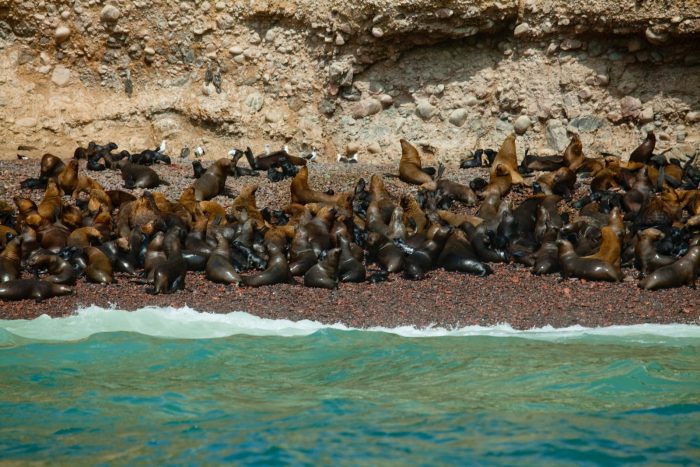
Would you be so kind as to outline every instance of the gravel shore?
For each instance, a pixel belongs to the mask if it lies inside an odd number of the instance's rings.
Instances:
[[[624,270],[625,280],[619,283],[606,283],[572,279],[560,282],[558,274],[540,277],[532,275],[528,269],[512,264],[496,264],[492,275],[482,278],[439,270],[431,271],[424,281],[409,281],[393,274],[386,283],[342,284],[334,291],[306,288],[301,283],[257,288],[239,288],[211,283],[200,273],[187,273],[186,291],[170,295],[151,295],[133,278],[117,275],[117,283],[105,286],[88,283],[81,279],[75,288],[76,295],[54,298],[39,304],[28,300],[17,302],[0,302],[0,319],[30,319],[41,315],[66,316],[89,304],[131,310],[146,306],[187,306],[201,311],[218,312],[245,311],[265,318],[308,319],[329,323],[339,322],[356,327],[414,325],[420,328],[431,325],[449,327],[506,323],[520,329],[551,325],[555,327],[578,325],[594,327],[621,324],[654,323],[700,323],[700,292],[688,287],[652,292],[639,290],[635,270]],[[350,190],[359,177],[367,178],[373,173],[396,173],[398,165],[382,166],[367,164],[320,164],[310,164],[310,184],[315,189]],[[38,176],[39,160],[31,159],[26,161],[0,160],[0,177],[6,191],[2,198],[9,201],[14,195],[30,196],[38,202],[43,191],[19,190],[19,181],[29,176]],[[258,177],[229,178],[227,185],[235,195],[245,184],[258,183],[257,206],[281,207],[288,203],[289,195],[289,180],[273,184],[262,176]],[[192,182],[190,161],[154,167],[171,185],[157,188],[174,200]],[[449,165],[446,177],[462,183],[487,173],[482,169],[461,170]],[[122,182],[117,172],[104,171],[88,173],[108,189],[121,187]],[[414,189],[395,178],[386,178],[387,189],[396,196]],[[529,190],[508,195],[515,201],[527,195]],[[219,196],[216,200],[226,207],[232,200]],[[454,210],[471,210],[455,206]]]

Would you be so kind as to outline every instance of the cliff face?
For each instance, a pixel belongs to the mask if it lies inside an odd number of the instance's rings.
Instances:
[[[0,145],[3,157],[14,157],[19,143],[69,156],[76,145],[111,140],[134,151],[165,138],[174,154],[183,146],[203,145],[214,158],[235,147],[289,144],[293,151],[316,149],[328,160],[349,149],[368,161],[398,157],[400,136],[413,141],[442,161],[458,160],[471,148],[497,146],[505,135],[516,130],[521,154],[528,147],[540,154],[562,150],[568,140],[567,133],[579,132],[589,152],[602,151],[627,155],[650,129],[656,130],[659,149],[681,158],[692,156],[700,145],[700,0],[512,0],[490,1],[382,0],[196,1],[146,0],[0,1]],[[130,98],[124,89],[128,80],[134,89]]]

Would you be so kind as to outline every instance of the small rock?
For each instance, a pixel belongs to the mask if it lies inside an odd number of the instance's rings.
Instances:
[[[347,155],[351,155],[359,152],[360,150],[360,144],[357,142],[353,141],[346,144],[345,150],[345,154]]]
[[[100,17],[101,21],[104,22],[113,23],[117,22],[121,14],[120,10],[116,7],[112,5],[107,5],[101,10]]]
[[[429,120],[435,113],[437,109],[431,104],[427,100],[422,100],[417,104],[416,108],[416,112],[418,116],[424,120]]]
[[[144,49],[144,53],[147,55],[155,55],[156,52],[155,51],[152,47],[147,47]]]
[[[203,83],[202,87],[202,91],[203,95],[208,96],[210,96],[215,93],[215,89],[214,85],[210,82],[211,83]]]
[[[237,45],[230,47],[228,50],[230,54],[230,55],[234,56],[243,54],[244,50],[243,47]]]
[[[377,99],[371,98],[361,100],[354,104],[351,110],[352,116],[356,119],[362,118],[379,113],[383,109],[382,103]]]
[[[651,44],[656,45],[660,45],[668,41],[669,37],[668,33],[660,31],[658,32],[649,26],[645,31],[645,37]]]
[[[567,51],[570,50],[576,50],[581,48],[582,47],[582,43],[580,40],[571,38],[567,38],[562,41],[560,45],[561,50]]]
[[[64,26],[60,26],[55,29],[54,37],[55,39],[58,44],[65,42],[69,37],[71,33],[70,29],[68,27]]]
[[[15,125],[17,126],[30,128],[36,126],[38,122],[36,118],[31,117],[27,117],[25,118],[21,118],[15,121]]]
[[[218,16],[216,20],[217,26],[219,30],[230,30],[233,26],[234,20],[232,16],[226,13],[223,13]]]
[[[639,115],[639,122],[644,124],[653,121],[654,117],[654,112],[652,106],[648,106],[643,109]]]
[[[514,30],[514,36],[518,37],[526,34],[530,31],[530,27],[528,23],[521,23],[516,26]]]
[[[526,115],[520,115],[515,121],[513,125],[516,134],[521,135],[527,131],[531,124],[530,118]]]
[[[549,146],[558,151],[563,151],[569,143],[566,130],[561,122],[556,119],[549,119],[546,124],[545,135]]]
[[[262,109],[264,102],[264,98],[261,94],[257,92],[253,92],[247,96],[245,100],[245,104],[250,110],[254,112],[258,112]]]
[[[284,117],[283,113],[281,111],[272,109],[274,110],[268,110],[265,114],[265,120],[270,123],[275,123],[281,121]]]
[[[628,51],[632,53],[634,53],[642,49],[643,45],[643,44],[639,37],[633,37],[628,43]]]
[[[454,14],[454,10],[447,8],[442,8],[435,11],[435,16],[438,18],[444,19],[449,18]]]
[[[71,74],[70,70],[61,65],[55,67],[51,77],[53,83],[60,87],[65,86],[68,82],[70,78]]]
[[[323,98],[325,99],[321,99],[318,105],[318,110],[323,114],[327,116],[331,116],[335,112],[336,104],[331,100],[327,99]]]
[[[381,152],[381,147],[377,141],[370,143],[367,147],[367,151],[372,154],[376,154]]]
[[[637,98],[630,96],[626,96],[620,100],[620,112],[623,118],[636,118],[639,114],[642,106],[641,101]]]
[[[383,37],[384,33],[382,29],[378,27],[373,27],[371,31],[372,36],[376,37],[374,38],[379,38]]]
[[[596,83],[600,86],[607,86],[609,83],[609,76],[604,74],[601,74],[596,76]]]
[[[686,114],[685,118],[686,122],[692,123],[699,122],[700,122],[700,111],[691,111]]]
[[[335,45],[340,46],[344,45],[345,43],[345,41],[343,37],[340,33],[337,33],[335,39]]]
[[[464,109],[455,109],[449,114],[448,121],[455,126],[460,127],[465,123],[468,117],[468,112]]]
[[[464,100],[464,105],[470,106],[474,106],[478,104],[479,103],[478,99],[474,96],[472,95],[468,95]]]
[[[394,100],[392,96],[388,94],[382,94],[378,96],[378,98],[384,108],[390,107],[393,104]]]

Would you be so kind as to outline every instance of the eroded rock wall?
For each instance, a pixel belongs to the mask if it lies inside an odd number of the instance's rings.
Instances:
[[[19,143],[68,156],[76,144],[112,140],[133,151],[167,138],[174,153],[184,146],[204,145],[213,158],[233,147],[289,144],[293,151],[316,149],[329,160],[339,152],[359,150],[363,160],[384,160],[399,157],[398,138],[410,139],[441,160],[457,160],[476,147],[496,146],[512,130],[520,134],[519,147],[547,154],[561,150],[571,132],[578,132],[591,152],[604,151],[626,155],[650,128],[657,132],[660,150],[669,149],[679,158],[694,155],[700,144],[700,1],[601,0],[403,1],[377,0],[218,1],[34,1],[0,0],[0,135],[2,156],[14,157]],[[127,76],[133,88],[130,98],[125,91]]]

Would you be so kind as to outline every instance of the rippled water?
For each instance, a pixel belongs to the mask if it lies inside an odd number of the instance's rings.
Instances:
[[[508,327],[416,330],[410,328],[364,331],[322,327],[319,323],[263,320],[246,314],[212,315],[187,310],[147,309],[132,314],[92,308],[70,318],[27,321],[0,321],[0,461],[42,460],[53,463],[299,463],[440,464],[449,463],[522,464],[697,463],[700,458],[700,328],[691,326],[635,326],[589,330],[578,328],[516,332]]]

